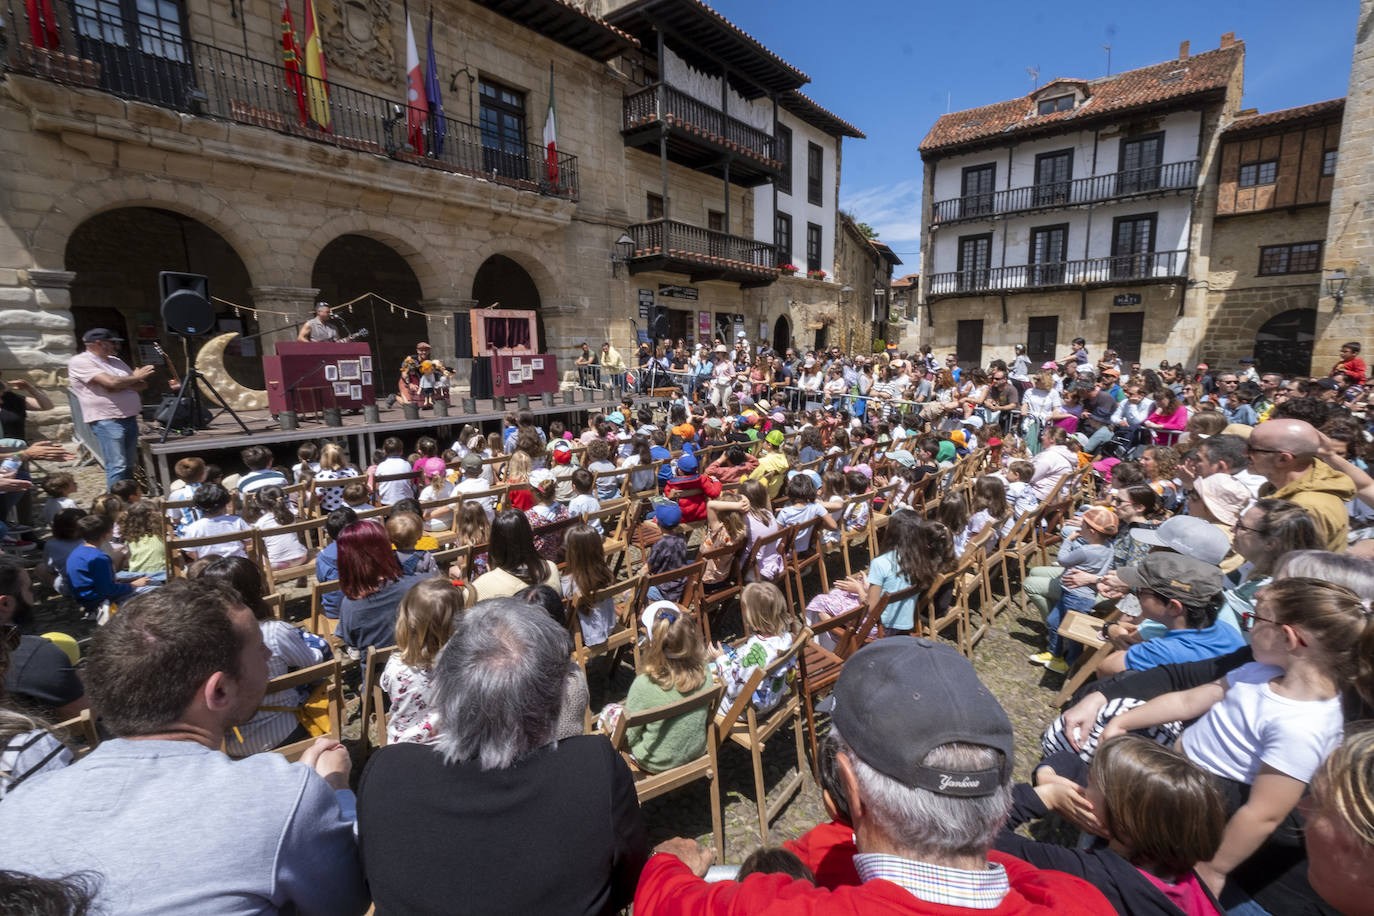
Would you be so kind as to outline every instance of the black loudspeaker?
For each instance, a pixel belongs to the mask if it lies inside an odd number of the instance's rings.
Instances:
[[[215,310],[209,299],[208,276],[170,271],[159,272],[159,286],[162,298],[161,311],[164,323],[169,330],[187,336],[197,336],[207,334],[215,328]]]
[[[657,341],[671,336],[671,327],[669,309],[664,306],[656,305],[652,308],[649,331],[650,341]]]
[[[155,409],[153,416],[156,421],[171,429],[180,430],[204,429],[210,426],[212,418],[209,412],[199,405],[199,399],[183,398],[179,403],[173,395],[164,395]]]

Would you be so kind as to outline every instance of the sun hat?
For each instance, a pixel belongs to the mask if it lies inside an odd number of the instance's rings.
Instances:
[[[424,459],[420,463],[420,470],[423,475],[427,477],[432,477],[444,474],[447,470],[445,462],[442,458],[434,457]]]
[[[1229,526],[1234,525],[1244,508],[1253,501],[1253,494],[1248,486],[1231,475],[1224,473],[1217,473],[1195,480],[1194,487],[1208,509],[1219,523]]]

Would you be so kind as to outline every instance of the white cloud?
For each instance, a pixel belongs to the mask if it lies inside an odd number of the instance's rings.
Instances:
[[[879,238],[900,255],[911,271],[917,270],[921,235],[921,202],[922,180],[917,177],[898,182],[861,188],[842,194],[840,205],[842,209],[852,213],[857,220],[867,223],[879,232]]]

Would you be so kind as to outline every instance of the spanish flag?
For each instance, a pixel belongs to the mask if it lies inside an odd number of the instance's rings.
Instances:
[[[327,76],[318,23],[313,0],[305,0],[306,39],[305,46],[305,60],[311,119],[324,131],[331,131],[331,117],[329,105]]]

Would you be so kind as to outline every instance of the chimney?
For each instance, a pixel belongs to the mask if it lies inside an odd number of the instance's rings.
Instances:
[[[1219,49],[1225,49],[1231,47],[1236,43],[1235,34],[1234,32],[1228,32],[1221,35],[1219,43]]]
[[[1179,50],[1178,59],[1185,60],[1189,57],[1190,41],[1185,40],[1180,43]]]

